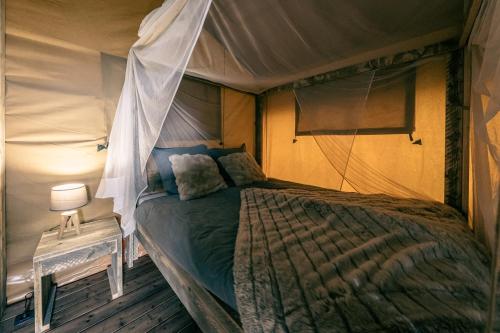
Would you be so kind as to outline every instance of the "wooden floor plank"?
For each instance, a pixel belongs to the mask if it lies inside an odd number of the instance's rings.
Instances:
[[[7,319],[6,319],[1,322],[0,327],[0,332],[9,332],[13,329],[14,323],[14,317],[12,317]],[[29,326],[28,324],[27,326]]]
[[[83,279],[78,280],[74,282],[58,287],[56,295],[56,300],[64,298],[74,293],[85,289],[90,288],[96,284],[103,281],[108,281],[107,273],[106,271],[102,271],[97,273]],[[130,271],[124,271],[124,275],[130,272],[136,272],[137,269],[141,269],[145,266],[151,267],[152,263],[147,256],[143,256],[138,259],[134,264],[134,269]]]
[[[23,301],[12,304],[6,307],[2,321],[7,320],[13,317],[14,317],[20,313],[23,312],[24,308],[24,301]]]
[[[109,282],[107,276],[106,279],[88,288],[82,289],[74,293],[67,297],[60,298],[55,300],[54,314],[55,314],[65,309],[66,307],[74,305],[76,302],[80,302],[85,299],[89,299],[97,297],[105,291],[108,290],[109,292]],[[153,265],[147,265],[140,269],[129,272],[123,276],[124,286],[130,288],[132,285],[137,284],[138,281],[142,281],[144,279],[136,280],[138,276],[153,274],[157,274],[157,268]]]
[[[34,333],[34,325],[32,321],[29,325],[20,327],[21,328],[17,328],[12,332],[21,333]],[[9,332],[8,330],[7,332]]]
[[[90,311],[92,311],[107,303],[111,302],[112,298],[109,286],[108,284],[102,290],[90,293],[92,296],[84,295],[82,301],[75,300],[77,301],[70,306],[65,307],[64,310],[53,314],[51,323],[56,327],[76,318]],[[127,281],[124,285],[124,295],[125,295],[156,280],[161,281],[161,275],[156,271],[151,271],[150,273],[139,276],[132,280]]]
[[[192,321],[185,327],[178,331],[178,333],[202,333],[201,329],[198,327],[194,321]]]
[[[87,333],[98,333],[107,332],[111,333],[118,330],[148,313],[150,311],[159,306],[165,306],[165,303],[169,301],[175,301],[176,296],[171,289],[166,289],[144,300],[139,304],[133,304],[116,315],[102,321],[97,325],[90,327],[84,331]]]
[[[140,332],[146,332],[150,329],[159,325],[168,319],[172,317],[184,309],[180,301],[176,297],[175,299],[171,299],[161,305],[156,307],[143,316],[134,321],[115,332],[124,333],[129,332],[133,333]]]
[[[64,298],[72,295],[76,292],[90,288],[95,285],[103,281],[107,281],[107,275],[105,271],[103,271],[92,275],[84,279],[78,280],[72,283],[67,284],[63,286],[58,286],[56,294],[56,300]]]
[[[147,298],[151,297],[155,294],[166,294],[169,288],[168,284],[160,279],[122,296],[114,302],[109,302],[100,307],[95,309],[90,313],[86,313],[58,327],[54,321],[54,332],[80,332],[105,320],[119,313],[130,306],[142,307],[143,305],[139,303]]]
[[[178,332],[187,327],[192,321],[189,316],[185,308],[182,308],[172,316],[167,318],[161,323],[155,327],[146,332],[151,333],[172,332]]]
[[[132,270],[124,270],[124,296],[112,301],[106,274],[102,272],[61,287],[59,297],[59,307],[52,319],[50,333],[73,333],[80,332],[85,333],[110,332],[168,332],[199,333],[200,331],[166,281],[147,256],[139,260]],[[7,315],[1,320],[0,333],[29,333],[34,332],[33,321],[14,331],[13,324],[15,315],[23,311],[25,307],[17,304],[8,307]]]
[[[23,312],[24,312],[24,299],[23,301],[17,302],[13,304],[7,306],[7,307],[5,310],[2,320],[7,320],[14,317]]]

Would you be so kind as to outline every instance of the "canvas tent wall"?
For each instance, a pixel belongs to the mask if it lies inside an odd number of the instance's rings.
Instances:
[[[9,302],[21,299],[32,286],[32,255],[42,232],[58,224],[57,214],[48,211],[50,187],[59,183],[78,181],[86,183],[93,198],[101,177],[107,151],[97,151],[97,145],[105,143],[109,134],[125,74],[126,54],[136,38],[139,25],[145,15],[159,5],[161,1],[140,2],[134,1],[89,2],[73,1],[48,2],[7,0],[7,90],[6,141],[8,166],[7,203],[8,282],[7,295]],[[254,122],[254,96],[224,88],[221,93],[223,112],[222,140],[229,147],[246,144],[250,152],[254,150],[254,128],[246,125]],[[112,200],[93,200],[83,210],[84,221],[112,215]],[[57,277],[58,282],[66,282],[102,269],[109,263],[105,260]]]
[[[147,4],[136,12],[122,13],[123,22],[108,33],[122,38],[109,38],[102,48],[94,44],[95,38],[90,38],[95,17],[100,10],[96,3],[86,10],[87,15],[74,15],[79,11],[72,3],[65,6],[51,2],[21,1],[6,1],[7,23],[7,57],[6,141],[9,181],[6,200],[10,214],[7,218],[8,288],[7,296],[10,301],[23,296],[32,284],[31,262],[33,253],[42,231],[52,227],[56,217],[47,210],[48,190],[51,185],[68,181],[80,181],[89,186],[90,193],[96,190],[105,156],[96,152],[96,144],[102,143],[106,135],[106,126],[102,102],[101,49],[107,53],[116,54],[116,40],[126,49],[134,41],[134,33],[144,13],[153,9],[155,4]],[[102,200],[93,202],[82,210],[86,220],[109,215],[111,202]],[[116,1],[114,11],[120,11]],[[92,35],[99,34],[95,30]]]
[[[162,1],[53,1],[7,0],[7,205],[8,251],[11,301],[29,288],[29,269],[32,252],[41,231],[54,225],[54,216],[48,213],[48,188],[55,183],[78,180],[86,183],[94,195],[104,166],[106,151],[96,152],[96,145],[105,142],[123,76],[124,59],[135,40],[141,19]],[[186,73],[248,92],[259,93],[274,86],[388,55],[459,37],[462,25],[463,1],[407,1],[403,7],[400,2],[387,0],[367,5],[366,1],[315,1],[314,6],[302,1],[276,2],[215,0],[208,11],[206,22],[187,65]],[[404,179],[404,168],[399,175],[405,186],[436,199],[441,199],[443,181],[432,182],[435,176],[442,179],[444,142],[443,133],[444,64],[436,63],[427,78],[423,67],[417,75],[417,83],[424,91],[421,96],[422,109],[435,109],[440,111],[432,114],[438,134],[426,127],[425,134],[417,119],[416,138],[423,137],[423,146],[412,146],[407,136],[380,138],[383,143],[392,142],[408,150],[416,161],[405,166],[410,176]],[[223,142],[230,147],[245,142],[250,146],[254,140],[254,97],[223,88]],[[271,175],[278,175],[279,164],[288,161],[288,157],[278,158],[272,154],[289,149],[294,151],[302,150],[304,159],[299,162],[295,152],[291,155],[298,171],[311,172],[305,160],[311,164],[322,158],[325,166],[318,174],[323,175],[315,184],[327,186],[332,177],[328,164],[320,154],[317,143],[301,137],[294,145],[290,134],[282,143],[266,145],[265,161]],[[168,25],[155,25],[155,17],[169,14],[168,9],[176,8],[178,14],[171,16],[175,21],[186,6],[193,6],[193,0],[173,0],[142,26],[153,35],[152,42],[163,32],[154,28],[168,29]],[[270,118],[281,115],[292,126],[293,98],[290,92],[268,96],[271,106],[284,102],[283,115],[269,109]],[[83,210],[86,220],[110,214],[112,203],[108,200],[95,200]],[[374,148],[368,136],[357,141],[353,149],[354,155],[361,158]],[[263,128],[269,140],[279,136],[284,123],[277,132],[270,125]],[[200,13],[210,5],[210,1],[198,1]],[[436,169],[430,170],[424,163],[430,155]],[[167,103],[157,110],[166,113],[169,109]],[[290,178],[310,182],[306,178]],[[369,162],[379,157],[372,155]],[[424,180],[419,183],[413,176]],[[27,155],[31,163],[25,163]]]
[[[271,177],[337,189],[367,193],[382,193],[444,201],[445,128],[446,70],[446,59],[441,58],[435,62],[426,64],[418,69],[416,76],[415,130],[413,134],[414,139],[421,140],[422,144],[414,144],[407,134],[341,135],[313,135],[299,136],[295,133],[296,119],[295,97],[292,91],[284,91],[269,94],[265,103],[264,114],[265,127],[263,165],[267,175]]]

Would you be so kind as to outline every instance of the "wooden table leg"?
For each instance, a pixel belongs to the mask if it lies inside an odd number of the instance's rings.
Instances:
[[[108,267],[107,271],[112,295],[112,298],[115,299],[123,295],[123,282],[122,259],[122,244],[120,238],[117,242],[117,251],[112,254],[111,267]]]
[[[42,330],[43,324],[43,308],[42,283],[42,279],[40,266],[38,263],[34,263],[34,294],[35,308],[34,306],[35,314],[35,333],[41,333],[43,329]]]
[[[41,268],[39,263],[34,263],[34,289],[35,311],[35,332],[40,333],[50,328],[50,322],[53,310],[56,287],[52,285],[51,275],[42,276]]]

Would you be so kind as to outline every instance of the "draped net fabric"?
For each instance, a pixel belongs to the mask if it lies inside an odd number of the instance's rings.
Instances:
[[[473,200],[472,204],[473,216],[478,234],[490,248],[493,254],[492,297],[490,309],[490,329],[497,321],[497,328],[500,318],[495,318],[498,305],[497,298],[500,267],[499,199],[500,193],[500,60],[500,8],[500,1],[484,1],[480,15],[473,30],[469,45],[472,58],[471,124],[471,137],[472,193]]]
[[[123,226],[126,236],[134,230],[133,213],[137,197],[145,187],[144,166],[160,134],[168,136],[170,131],[160,132],[168,110],[173,109],[177,117],[181,115],[176,105],[170,106],[184,70],[189,74],[250,92],[259,92],[279,84],[372,58],[441,41],[456,35],[462,20],[462,3],[458,0],[448,1],[442,0],[423,5],[417,0],[407,1],[403,7],[390,0],[374,3],[358,0],[348,2],[323,0],[312,3],[294,0],[284,2],[266,1],[239,1],[219,0],[214,2],[209,11],[210,1],[175,0],[169,1],[146,17],[139,33],[140,38],[130,50],[124,87],[111,134],[106,167],[97,197],[114,197],[114,211],[122,215]],[[346,17],[343,13],[353,13],[354,17]]]
[[[484,8],[484,18],[481,26],[476,26],[471,39],[472,63],[472,88],[471,101],[472,129],[472,164],[474,193],[477,197],[474,204],[477,221],[484,225],[483,234],[491,248],[495,243],[495,223],[498,217],[500,150],[500,118],[498,114],[500,107],[500,65],[498,60],[500,56],[500,29],[496,23],[500,18],[500,6],[497,1],[489,1]]]
[[[210,5],[211,0],[174,0],[165,2],[162,6],[152,12],[143,20],[139,32],[139,40],[131,47],[128,58],[125,80],[111,132],[106,164],[101,182],[96,197],[110,197],[114,198],[114,211],[122,215],[122,228],[126,237],[135,229],[134,211],[138,196],[146,188],[147,182],[145,172],[146,163],[161,131],[164,122],[182,78],[190,56],[197,41]]]
[[[422,192],[410,188],[392,178],[390,174],[385,174],[372,165],[359,152],[353,152],[353,146],[358,135],[369,134],[385,135],[390,134],[413,134],[415,127],[416,70],[428,63],[442,61],[442,56],[388,69],[369,71],[328,82],[300,88],[294,90],[298,105],[296,131],[296,135],[311,135],[334,170],[340,177],[335,188],[340,190],[347,189],[363,193],[382,193],[404,197],[410,197],[430,200],[432,198]]]
[[[263,123],[263,166],[268,176],[303,183],[347,191],[355,191],[363,193],[384,193],[398,196],[444,201],[446,90],[446,79],[447,57],[436,57],[401,68],[403,76],[414,71],[415,76],[413,101],[415,110],[414,118],[413,142],[407,133],[387,134],[391,130],[380,126],[378,133],[362,134],[357,129],[349,130],[360,126],[365,113],[373,106],[379,107],[378,103],[374,104],[365,103],[370,94],[371,76],[367,74],[359,78],[358,83],[344,86],[341,94],[326,94],[326,97],[340,97],[340,104],[335,105],[334,99],[323,101],[311,98],[309,108],[301,100],[308,92],[296,87],[294,93],[287,91],[272,91],[265,95]],[[341,106],[349,108],[353,114],[347,112],[341,113],[349,121],[340,123],[348,126],[340,127],[342,134],[331,134],[312,131],[309,135],[298,135],[295,130],[296,122],[296,99],[301,106],[301,112],[317,112],[316,103],[329,103],[335,111]],[[399,119],[403,119],[402,115],[405,111],[405,98],[384,98],[384,104],[399,111]],[[327,121],[329,114],[316,119],[322,127]],[[321,83],[307,86],[307,90],[315,90]],[[386,95],[381,85],[376,95]],[[375,125],[385,124],[382,117]],[[362,113],[358,118],[357,111]]]
[[[327,159],[335,170],[341,177],[336,189],[343,190],[347,189],[361,193],[382,193],[394,196],[412,198],[417,198],[425,200],[431,200],[432,198],[420,191],[408,187],[394,179],[390,175],[379,170],[364,159],[362,154],[352,151],[355,143],[356,135],[339,136],[325,135],[315,135],[314,139]]]

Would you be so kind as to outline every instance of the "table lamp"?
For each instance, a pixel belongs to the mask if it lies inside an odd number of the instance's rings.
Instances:
[[[75,229],[78,236],[80,233],[80,223],[78,215],[78,208],[85,206],[88,202],[87,190],[85,185],[80,183],[74,183],[70,184],[65,184],[52,187],[51,192],[50,211],[62,211],[60,218],[60,227],[58,235],[59,240],[63,237],[63,233]]]

